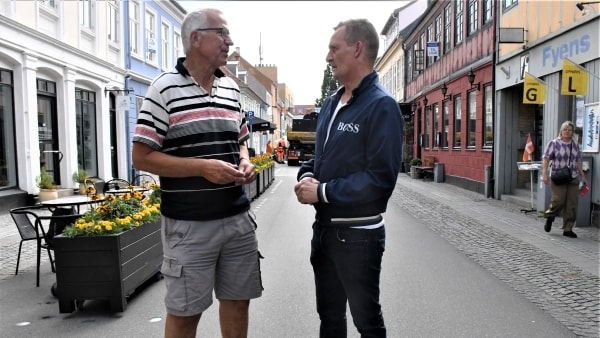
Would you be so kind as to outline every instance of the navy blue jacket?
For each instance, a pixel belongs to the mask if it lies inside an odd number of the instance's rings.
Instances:
[[[381,213],[385,212],[388,201],[394,189],[401,164],[404,120],[397,102],[379,82],[377,73],[373,72],[364,78],[358,87],[353,91],[351,99],[340,110],[334,119],[326,145],[327,130],[344,89],[339,89],[336,94],[326,99],[318,117],[315,154],[312,159],[302,164],[297,176],[298,180],[311,175],[320,182],[318,192],[319,202],[314,205],[316,212],[316,219],[322,226],[355,226],[377,224],[381,219]]]

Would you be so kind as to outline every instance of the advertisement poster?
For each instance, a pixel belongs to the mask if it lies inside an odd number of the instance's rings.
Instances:
[[[585,112],[583,120],[582,150],[582,152],[587,153],[594,153],[599,152],[600,144],[599,146],[600,136],[600,103],[593,103],[585,106]]]

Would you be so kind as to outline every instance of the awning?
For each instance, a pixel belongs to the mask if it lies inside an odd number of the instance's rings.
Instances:
[[[275,125],[274,124],[259,117],[253,117],[252,122],[252,132],[259,131],[264,131],[275,130],[277,129]]]

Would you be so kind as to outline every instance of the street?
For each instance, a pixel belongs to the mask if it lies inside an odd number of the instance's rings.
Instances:
[[[598,240],[582,237],[575,242],[558,236],[559,230],[547,235],[541,228],[525,229],[524,223],[536,224],[518,213],[512,221],[484,201],[469,202],[474,214],[465,216],[448,205],[469,205],[467,198],[455,189],[441,189],[445,184],[412,180],[401,172],[396,190],[384,215],[387,235],[382,271],[381,300],[389,337],[598,337]],[[314,208],[298,203],[293,192],[297,167],[277,164],[274,183],[251,204],[258,226],[259,249],[265,258],[261,261],[264,296],[251,302],[249,337],[318,337],[319,322],[315,307],[313,276],[309,260],[311,229]],[[57,301],[50,293],[50,287],[55,280],[47,261],[43,262],[40,287],[35,288],[35,262],[32,254],[22,256],[19,275],[13,276],[19,238],[17,233],[0,237],[2,260],[0,282],[1,330],[4,337],[163,337],[164,317],[164,281],[150,283],[130,298],[125,313],[109,313],[106,301],[85,301],[83,311],[66,314],[59,314]],[[217,313],[217,300],[202,316],[197,337],[220,337]],[[558,258],[534,246],[533,241],[549,238],[561,250],[581,252],[580,256]],[[501,219],[508,229],[520,228],[520,238],[485,223],[478,215],[486,215],[496,223]],[[348,314],[349,337],[359,337]],[[575,286],[561,284],[566,273]],[[23,243],[24,249],[33,252],[34,243]],[[569,297],[574,297],[587,306],[574,305]]]

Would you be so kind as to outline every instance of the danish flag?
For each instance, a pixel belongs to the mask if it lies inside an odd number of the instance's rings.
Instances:
[[[528,134],[527,142],[524,151],[522,160],[525,161],[531,161],[532,159],[532,154],[534,151],[534,146],[531,139],[530,134]]]

